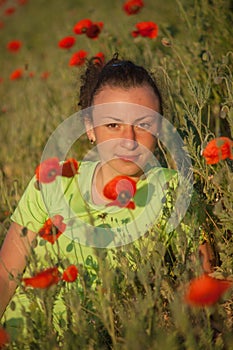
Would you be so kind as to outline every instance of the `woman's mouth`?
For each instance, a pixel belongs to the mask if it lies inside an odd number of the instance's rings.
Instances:
[[[122,160],[126,162],[137,162],[139,158],[139,155],[117,155],[116,157],[120,159],[121,160]]]

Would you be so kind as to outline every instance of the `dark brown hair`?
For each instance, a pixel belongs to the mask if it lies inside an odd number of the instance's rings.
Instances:
[[[162,113],[162,100],[161,95],[158,89],[155,81],[151,74],[143,67],[135,64],[131,61],[127,60],[122,60],[118,58],[118,54],[115,54],[112,59],[105,64],[95,58],[91,59],[88,63],[85,73],[81,76],[80,99],[79,104],[82,109],[88,108],[92,105],[94,97],[104,86],[109,85],[113,87],[119,87],[124,89],[146,85],[150,86],[159,100],[160,108],[160,113]]]

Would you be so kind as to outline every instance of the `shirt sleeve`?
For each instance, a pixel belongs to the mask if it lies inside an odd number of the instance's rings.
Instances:
[[[11,220],[25,227],[34,232],[38,232],[39,230],[47,219],[48,215],[43,199],[41,192],[36,185],[36,179],[37,178],[33,177],[30,182],[19,202],[17,207],[11,217]]]

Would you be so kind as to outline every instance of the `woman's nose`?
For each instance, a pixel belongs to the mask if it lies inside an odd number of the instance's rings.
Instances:
[[[127,124],[125,126],[124,124],[124,129],[122,134],[121,137],[121,145],[125,148],[129,149],[130,150],[135,149],[137,146],[136,136],[135,133],[134,126]]]

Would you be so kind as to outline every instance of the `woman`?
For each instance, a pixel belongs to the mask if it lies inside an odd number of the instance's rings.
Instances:
[[[12,217],[13,222],[5,239],[0,255],[0,290],[1,300],[0,311],[2,315],[12,297],[26,267],[25,275],[32,275],[37,271],[58,264],[62,265],[65,258],[72,264],[86,266],[87,259],[93,254],[93,247],[100,249],[105,248],[124,249],[126,244],[136,244],[151,228],[156,227],[156,232],[164,237],[164,242],[171,241],[171,230],[165,230],[170,213],[164,216],[164,209],[171,210],[173,206],[171,192],[173,196],[177,185],[178,177],[176,170],[161,168],[153,155],[157,145],[157,138],[162,129],[162,102],[160,93],[151,75],[142,67],[136,65],[130,61],[119,60],[116,55],[105,66],[95,61],[89,62],[86,72],[82,78],[80,93],[81,116],[90,142],[96,146],[98,156],[96,160],[83,159],[78,165],[74,160],[58,163],[56,158],[45,159],[41,166],[37,168],[36,176],[31,181]],[[24,303],[22,289],[19,299],[18,310]],[[7,318],[14,316],[14,312],[6,311]],[[76,247],[71,251],[67,248],[72,243]],[[114,263],[108,250],[110,265]],[[46,233],[45,227],[50,227],[51,231]],[[47,168],[51,172],[44,176]],[[18,292],[14,298],[18,297]]]

